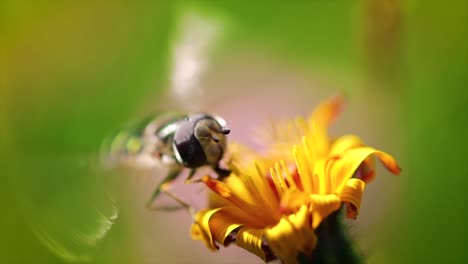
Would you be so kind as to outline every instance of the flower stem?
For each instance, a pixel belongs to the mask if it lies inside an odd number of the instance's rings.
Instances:
[[[316,234],[318,238],[318,243],[310,257],[303,255],[298,255],[298,262],[301,264],[323,263],[324,264],[339,264],[343,263],[350,264],[354,264],[363,263],[362,257],[357,253],[355,247],[349,237],[346,226],[342,222],[344,210],[340,210],[333,213],[326,218],[319,226],[316,231]]]

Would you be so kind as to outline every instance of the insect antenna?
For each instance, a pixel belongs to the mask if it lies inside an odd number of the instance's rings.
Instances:
[[[225,127],[220,129],[216,132],[226,135],[230,133],[230,129]]]

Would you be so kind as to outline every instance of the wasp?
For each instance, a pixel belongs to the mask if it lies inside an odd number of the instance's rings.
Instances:
[[[183,169],[188,168],[190,172],[185,182],[189,182],[199,168],[205,166],[211,167],[221,180],[230,175],[230,171],[219,166],[227,147],[227,136],[230,132],[225,120],[218,116],[205,113],[180,114],[176,113],[162,113],[151,117],[131,128],[122,130],[105,144],[107,163],[118,163],[136,167],[145,168],[156,166],[162,166],[168,169],[168,173],[152,194],[146,205],[149,209],[156,199],[181,173]]]

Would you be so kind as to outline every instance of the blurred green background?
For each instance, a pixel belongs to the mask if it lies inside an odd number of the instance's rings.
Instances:
[[[180,213],[180,224],[166,214],[146,212],[145,220],[134,220],[145,213],[144,209],[134,209],[135,184],[124,176],[113,177],[99,169],[96,160],[102,140],[121,125],[150,111],[167,107],[213,109],[234,119],[236,115],[253,115],[237,106],[243,101],[258,100],[270,107],[280,104],[285,111],[301,100],[303,112],[328,95],[343,93],[349,98],[350,113],[342,119],[348,131],[369,137],[372,144],[393,154],[403,166],[403,175],[397,178],[386,175],[370,188],[369,210],[363,214],[364,227],[358,238],[370,263],[465,263],[468,230],[465,226],[468,146],[465,138],[468,134],[468,5],[466,1],[439,2],[435,1],[364,0],[358,1],[299,1],[287,4],[281,1],[150,1],[130,4],[125,1],[72,2],[6,1],[0,3],[1,20],[0,59],[1,78],[0,97],[1,232],[0,263],[59,263],[89,261],[96,263],[238,263],[237,256],[241,251],[211,254],[198,242],[189,241],[189,216]],[[188,77],[177,75],[180,56],[183,65],[202,65]],[[284,90],[302,99],[274,101]],[[184,90],[196,88],[202,91],[186,99]],[[184,61],[182,56],[192,49],[201,53]],[[242,255],[246,263],[260,263],[257,259]],[[107,191],[122,194],[115,200]],[[271,89],[246,89],[252,85]],[[181,85],[176,81],[179,77],[186,81]]]

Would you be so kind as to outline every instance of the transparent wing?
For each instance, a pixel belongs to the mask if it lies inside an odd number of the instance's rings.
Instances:
[[[132,177],[136,174],[155,175],[155,168],[162,165],[144,151],[145,143],[141,136],[140,126],[137,130],[125,129],[105,140],[100,154],[87,159],[83,163],[81,158],[73,158],[60,165],[48,163],[51,174],[57,174],[55,180],[60,181],[59,177],[68,178],[87,179],[76,183],[83,185],[72,189],[83,190],[83,186],[94,186],[91,181],[96,180],[96,187],[91,190],[92,195],[80,193],[71,193],[67,190],[56,190],[53,198],[45,203],[38,205],[37,199],[33,198],[24,202],[25,215],[33,232],[43,245],[66,262],[86,262],[93,261],[97,250],[103,245],[106,238],[114,229],[119,216],[119,204],[115,200],[112,194],[105,191],[107,184],[111,184],[108,179],[120,177]],[[226,22],[223,18],[212,16],[208,12],[185,5],[178,9],[170,42],[169,73],[170,83],[167,100],[176,105],[175,109],[186,112],[201,111],[206,93],[203,88],[203,77],[210,65],[210,59],[217,42],[219,42],[226,28]],[[114,169],[116,164],[123,165],[126,169],[118,170]],[[46,192],[52,190],[53,186],[47,188],[40,188]],[[136,173],[127,173],[133,168]],[[70,184],[77,182],[71,179]],[[56,163],[58,159],[50,159]]]
[[[94,254],[98,246],[102,243],[118,217],[119,211],[115,205],[110,205],[110,212],[106,213],[97,207],[89,207],[86,211],[87,218],[93,220],[80,223],[75,223],[68,221],[61,221],[55,224],[50,213],[43,213],[40,218],[35,221],[30,223],[31,228],[38,239],[52,252],[67,262],[87,262],[93,260]]]
[[[40,242],[54,254],[65,261],[77,263],[92,261],[96,252],[102,245],[119,216],[119,210],[108,188],[102,185],[99,179],[104,178],[102,170],[97,166],[96,158],[60,157],[39,157],[21,172],[27,175],[48,175],[47,178],[30,178],[28,183],[21,182],[21,191],[16,199],[22,214],[33,233]]]

